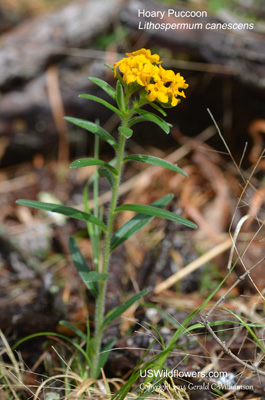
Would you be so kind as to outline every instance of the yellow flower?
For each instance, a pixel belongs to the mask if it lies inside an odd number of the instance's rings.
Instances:
[[[147,85],[145,89],[148,93],[148,100],[153,101],[157,100],[163,103],[168,103],[172,106],[176,106],[180,100],[177,99],[177,95],[185,97],[183,90],[181,92],[180,89],[185,89],[189,86],[185,82],[184,78],[180,74],[176,74],[171,70],[166,70],[160,66],[159,66],[157,74],[153,76],[154,82]]]
[[[158,67],[146,61],[143,55],[139,55],[128,59],[128,61],[120,66],[120,70],[123,74],[123,80],[128,84],[135,82],[142,86],[146,86],[150,82],[151,78],[158,74],[159,70]]]
[[[184,79],[179,73],[175,75],[175,76],[168,88],[168,92],[170,96],[172,99],[171,105],[174,106],[178,104],[178,100],[176,98],[178,95],[183,97],[185,98],[186,97],[184,91],[180,89],[185,89],[189,86],[187,83],[186,84]]]
[[[142,48],[142,49],[139,50],[131,53],[126,53],[127,56],[136,57],[134,56],[143,55],[151,64],[155,63],[157,64],[162,62],[158,60],[160,59],[159,55],[156,54],[152,55],[150,50]]]
[[[175,73],[171,70],[165,70],[163,67],[159,66],[160,78],[164,83],[167,83],[173,81],[175,77]]]
[[[146,83],[147,78],[151,71],[151,66],[154,64],[160,64],[159,57],[157,54],[152,55],[150,50],[142,49],[131,53],[125,53],[129,58],[124,58],[114,64],[114,76],[116,77],[118,67],[120,71],[123,75],[123,78],[127,84],[133,83],[135,81],[142,86],[145,86],[148,82]],[[143,71],[146,65],[150,68],[146,68],[144,73]]]
[[[157,98],[160,102],[164,103],[168,103],[169,98],[168,97],[167,88],[166,88],[161,80],[158,81],[158,82],[151,84],[150,84],[146,86],[146,90],[149,92],[148,96],[148,100],[151,102],[155,101]]]
[[[152,55],[150,50],[143,48],[139,50],[131,53],[126,53],[127,56],[114,64],[114,76],[116,76],[118,67],[122,75],[122,79],[129,85],[135,83],[145,88],[148,94],[147,98],[150,101],[158,101],[175,107],[179,101],[177,96],[185,97],[183,90],[188,87],[184,79],[180,74],[176,74],[171,70],[167,70],[161,67],[161,63],[159,55],[155,54]]]

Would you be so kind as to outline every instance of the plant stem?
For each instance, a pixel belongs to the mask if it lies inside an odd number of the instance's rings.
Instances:
[[[125,136],[121,134],[120,137],[119,146],[117,152],[117,161],[116,166],[117,174],[114,178],[112,193],[112,199],[110,205],[109,216],[108,214],[107,230],[105,236],[105,246],[103,260],[102,273],[108,273],[108,270],[111,252],[110,247],[112,234],[115,215],[114,213],[117,205],[119,187],[122,169],[124,149],[126,140]],[[96,379],[98,374],[100,350],[101,346],[102,338],[102,324],[104,319],[105,303],[105,298],[107,282],[106,280],[99,280],[99,291],[98,296],[96,301],[95,320],[95,328],[94,343],[92,364],[91,377]],[[128,117],[123,119],[122,126],[124,127],[128,127]]]
[[[100,234],[99,227],[95,225],[94,226],[94,247],[93,251],[94,257],[94,263],[96,271],[98,271],[99,266],[100,246]],[[98,166],[96,166],[95,177],[95,179],[93,184],[93,188],[94,210],[94,216],[98,218],[99,212],[98,202],[99,192],[99,179]],[[99,138],[96,134],[95,136],[94,149],[94,156],[97,160],[99,157]]]

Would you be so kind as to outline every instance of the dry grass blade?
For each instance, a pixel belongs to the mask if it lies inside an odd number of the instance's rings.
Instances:
[[[67,124],[63,117],[65,115],[59,83],[58,67],[53,65],[48,68],[46,76],[47,78],[47,87],[50,104],[54,122],[59,135],[58,160],[59,164],[65,164],[69,162],[69,152],[68,131]]]
[[[2,331],[0,329],[0,337],[2,342],[3,342],[6,354],[7,354],[12,364],[12,366],[16,375],[16,376],[19,381],[22,381],[22,376],[18,362],[15,358],[14,354],[11,349]]]
[[[237,170],[239,175],[242,179],[245,184],[245,179],[243,175],[240,170],[240,169],[235,160],[221,132],[216,121],[211,112],[208,108],[207,110],[216,128],[218,133],[224,144],[235,166],[236,170]]]

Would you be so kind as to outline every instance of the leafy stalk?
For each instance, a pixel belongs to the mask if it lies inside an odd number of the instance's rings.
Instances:
[[[93,186],[94,211],[94,215],[97,219],[99,216],[99,208],[98,204],[99,190],[99,178],[98,167],[96,166],[95,178]],[[94,260],[96,270],[98,271],[99,264],[100,246],[100,230],[98,226],[95,226],[94,233],[95,237],[93,250]],[[97,160],[99,157],[99,137],[95,135],[94,150],[94,156]]]
[[[117,151],[117,161],[116,165],[117,175],[113,177],[114,181],[112,191],[112,198],[110,206],[107,225],[105,237],[105,246],[103,259],[102,274],[107,273],[108,269],[111,251],[111,240],[115,215],[115,211],[117,204],[118,196],[118,192],[122,169],[123,157],[126,138],[121,133],[119,144]],[[91,377],[96,378],[98,374],[99,355],[102,339],[102,327],[104,319],[105,302],[106,290],[106,280],[101,280],[99,283],[99,294],[97,298],[96,304],[95,317],[95,324],[96,328],[95,332],[94,355],[92,365]],[[125,117],[123,120],[122,126],[126,127],[128,121]]]

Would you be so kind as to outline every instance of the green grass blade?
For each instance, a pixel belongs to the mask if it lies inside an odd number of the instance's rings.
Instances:
[[[251,328],[249,323],[245,322],[241,317],[236,314],[231,310],[228,309],[224,307],[219,307],[227,311],[231,314],[245,327],[256,342],[259,345],[263,352],[265,352],[265,348],[258,338],[257,337],[255,333]]]
[[[157,208],[157,207],[145,205],[135,204],[126,204],[116,208],[115,213],[117,213],[123,211],[133,211],[144,214],[162,218],[174,221],[182,224],[188,227],[193,228],[197,228],[197,225],[190,221],[169,211]]]
[[[74,124],[75,125],[80,127],[98,136],[109,144],[115,149],[117,150],[118,146],[118,144],[114,138],[104,129],[97,124],[92,122],[77,118],[71,117],[65,117],[64,119]]]
[[[81,158],[83,159],[78,159],[73,162],[70,164],[70,168],[76,168],[90,166],[95,165],[99,165],[104,167],[108,169],[112,174],[117,175],[117,170],[112,166],[106,162],[103,161],[99,159],[91,158]]]
[[[178,326],[176,326],[176,331],[168,344],[165,349],[154,356],[142,366],[142,361],[144,358],[139,362],[137,367],[127,382],[114,396],[112,400],[123,400],[126,396],[133,384],[139,379],[140,373],[138,369],[139,367],[143,371],[151,368],[158,369],[163,365],[170,352],[174,348],[174,344],[190,327],[186,328],[190,321],[196,317],[204,307],[208,306],[210,301],[226,280],[231,273],[233,269],[236,264],[237,260],[234,265],[227,274],[222,281],[216,288],[199,307],[195,310]],[[146,391],[145,393],[140,395],[136,400],[142,398],[146,395]],[[145,355],[146,356],[150,350],[148,349]],[[202,324],[198,324],[198,328],[202,326]]]
[[[92,215],[76,209],[71,207],[61,205],[52,203],[45,203],[32,200],[29,200],[21,199],[16,201],[17,204],[28,206],[34,208],[45,211],[51,212],[55,212],[61,214],[80,220],[87,222],[90,222],[99,226],[105,231],[106,231],[106,227],[104,223],[100,220]]]
[[[127,222],[120,228],[115,232],[111,240],[111,251],[112,251],[121,244],[139,231],[150,222],[153,220],[154,216],[150,216],[143,214],[138,214],[132,218]],[[167,194],[167,195],[152,203],[151,206],[162,208],[166,206],[173,198],[173,194]]]
[[[147,322],[144,323],[149,327],[154,330],[157,335],[159,340],[159,344],[161,345],[162,349],[165,349],[165,344],[164,340],[159,331],[155,326]]]
[[[102,349],[100,355],[99,360],[99,364],[97,374],[99,377],[101,370],[102,367],[103,369],[108,358],[109,354],[113,347],[117,339],[116,337],[112,338],[111,338]]]
[[[153,165],[165,168],[181,174],[187,177],[188,176],[183,170],[172,163],[162,159],[154,156],[148,155],[132,154],[134,155],[129,155],[124,158],[124,162],[132,160],[141,162],[147,164]]]
[[[116,98],[116,93],[114,89],[106,82],[105,81],[98,78],[92,77],[88,77],[88,79],[97,85],[102,89],[111,97],[115,100]]]
[[[25,337],[19,340],[12,348],[12,350],[14,350],[23,343],[31,339],[32,339],[43,336],[52,336],[60,338],[71,343],[84,357],[91,369],[91,363],[90,359],[83,348],[79,345],[73,340],[64,335],[58,333],[52,332],[40,332],[38,333],[32,334]]]
[[[101,104],[108,108],[112,111],[119,115],[121,118],[123,117],[123,113],[117,108],[106,101],[96,96],[91,95],[87,94],[80,94],[79,97],[87,99],[92,100]]]
[[[87,338],[87,336],[79,329],[75,326],[69,322],[67,321],[62,320],[58,322],[60,323],[59,324],[63,326],[65,326],[69,328],[71,330],[78,336],[82,339],[86,340]]]
[[[143,366],[143,360],[147,357],[150,351],[156,342],[157,341],[152,341],[152,342],[146,350],[144,354],[137,364],[129,378],[119,390],[115,393],[111,399],[112,400],[123,400],[126,396],[133,384],[139,379],[140,375],[140,371],[144,371],[150,367],[150,361],[145,363]],[[153,357],[152,359],[151,363],[153,361]]]
[[[102,327],[103,328],[110,323],[123,314],[129,307],[135,303],[149,291],[146,289],[145,289],[130,298],[122,304],[120,306],[116,307],[110,311],[109,311],[105,317],[103,322]]]

